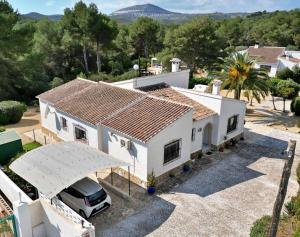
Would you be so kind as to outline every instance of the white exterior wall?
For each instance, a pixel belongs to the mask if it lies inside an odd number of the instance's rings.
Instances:
[[[294,62],[292,62],[283,58],[280,58],[279,63],[279,70],[281,70],[288,67],[290,69],[294,69],[292,68],[298,64]]]
[[[246,103],[242,101],[233,100],[229,99],[229,100],[225,99],[223,101],[222,99],[221,113],[219,118],[218,137],[217,143],[218,145],[223,143],[224,142],[229,140],[244,132],[244,125],[246,109]],[[234,115],[238,115],[238,122],[236,130],[233,131],[229,133],[227,133],[227,129],[228,119]],[[227,139],[224,139],[226,135]]]
[[[82,228],[80,224],[76,224],[64,216],[60,213],[52,206],[43,200],[38,199],[34,202],[28,206],[31,218],[31,224],[33,232],[33,237],[40,237],[44,236],[51,237],[64,237],[85,236],[83,235],[88,232],[86,228]],[[76,214],[74,211],[73,215]],[[93,237],[93,234],[90,235]]]
[[[184,163],[190,159],[191,149],[191,143],[192,121],[192,117],[193,111],[191,110],[176,121],[163,130],[148,142],[148,160],[147,173],[150,174],[153,169],[155,176],[159,176],[176,167]],[[164,165],[164,146],[169,143],[177,139],[181,139],[181,154],[179,158],[168,163]]]
[[[75,125],[78,125],[82,127],[86,130],[88,140],[88,144],[93,147],[98,149],[99,148],[98,139],[98,135],[97,126],[92,125],[85,122],[81,120],[75,118],[69,115],[57,110],[53,107],[50,105],[48,105],[51,111],[47,112],[47,104],[40,100],[40,104],[41,122],[42,126],[46,128],[56,134],[60,138],[65,141],[74,141],[75,139]],[[61,127],[60,120],[61,122],[61,117],[62,117],[66,118],[68,127],[67,126],[67,130],[62,129]]]
[[[132,165],[130,169],[131,173],[138,177],[142,180],[147,181],[147,158],[148,160],[147,144],[142,143],[135,139],[130,138],[108,128],[103,127],[103,151],[117,158],[130,163]],[[132,144],[132,149],[128,150],[120,145],[120,140],[125,138],[131,140]],[[127,167],[122,167],[126,170],[127,170]]]
[[[202,150],[203,144],[203,135],[205,126],[210,123],[212,126],[212,141],[216,140],[216,136],[215,138],[213,137],[214,133],[216,134],[214,130],[217,129],[214,125],[216,122],[218,118],[218,116],[212,116],[201,120],[195,121],[194,120],[192,128],[194,128],[196,129],[195,140],[191,142],[191,153],[193,153]]]
[[[189,80],[189,70],[179,71],[181,72],[171,73],[165,73],[153,76],[144,77],[136,78],[129,80],[112,83],[113,84],[119,87],[128,89],[132,89],[136,88],[143,87],[160,83],[165,83],[171,86],[174,86],[182,88],[188,88]]]
[[[5,195],[9,200],[12,203],[19,201],[25,202],[28,203],[32,202],[32,199],[17,186],[4,172],[0,170],[0,189]],[[21,197],[21,201],[20,199]]]
[[[273,64],[265,64],[267,63],[260,64],[258,63],[253,67],[258,68],[259,68],[264,65],[266,66],[270,66],[271,68],[270,72],[267,74],[271,77],[275,77],[279,66],[279,63]]]
[[[179,88],[173,88],[194,100],[198,102],[215,111],[219,115],[214,118],[213,128],[212,135],[212,145],[219,145],[232,138],[242,133],[243,133],[245,116],[246,108],[246,103],[243,101],[232,99],[218,95],[213,95],[192,90],[187,90]],[[227,128],[228,118],[234,115],[239,115],[238,121],[238,125],[236,130],[228,134],[227,133]],[[224,140],[224,136],[228,136],[226,140]]]

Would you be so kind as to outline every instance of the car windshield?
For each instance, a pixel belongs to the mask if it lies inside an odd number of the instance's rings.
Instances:
[[[87,197],[87,198],[90,203],[94,203],[96,201],[100,199],[101,201],[105,196],[106,198],[106,193],[103,188],[102,190],[101,188],[101,190]]]

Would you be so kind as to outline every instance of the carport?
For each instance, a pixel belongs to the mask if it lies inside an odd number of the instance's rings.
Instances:
[[[59,192],[92,173],[102,169],[124,166],[128,167],[129,184],[128,188],[130,194],[130,164],[117,159],[99,150],[78,142],[65,142],[47,145],[28,152],[12,163],[10,167],[14,172],[38,189],[45,196],[50,199],[56,196]]]

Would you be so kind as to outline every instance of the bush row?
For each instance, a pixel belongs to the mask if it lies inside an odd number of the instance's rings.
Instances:
[[[0,125],[4,125],[8,124],[15,123],[19,122],[27,108],[26,105],[17,101],[4,101],[0,102]]]
[[[292,100],[291,107],[291,112],[294,112],[296,116],[300,116],[300,97],[296,97]]]

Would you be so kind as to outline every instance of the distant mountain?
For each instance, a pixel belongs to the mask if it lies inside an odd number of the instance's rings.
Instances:
[[[36,20],[42,19],[45,18],[49,18],[47,19],[52,20],[57,21],[61,19],[63,15],[58,15],[60,14],[54,15],[45,15],[35,12],[31,12],[27,14],[25,14],[21,15],[25,18],[30,18]]]
[[[159,21],[168,22],[176,22],[178,23],[187,21],[197,16],[209,16],[215,19],[223,19],[230,18],[238,16],[242,16],[249,15],[246,13],[223,13],[193,14],[189,14],[174,12],[169,11],[159,7],[152,4],[146,4],[142,5],[136,5],[118,10],[112,13],[111,17],[121,22],[126,23],[131,22],[135,20],[139,17],[150,17]]]
[[[140,17],[150,17],[159,21],[164,22],[170,22],[179,23],[183,22],[188,21],[197,16],[208,16],[214,19],[225,19],[239,16],[243,16],[250,15],[247,13],[217,13],[219,12],[214,13],[202,14],[201,13],[197,14],[190,14],[174,12],[169,11],[159,7],[152,4],[146,4],[142,5],[137,5],[121,9],[114,12],[110,15],[113,19],[123,23],[129,23],[135,20]],[[45,15],[35,12],[30,13],[21,15],[26,18],[37,20],[45,18],[52,20],[57,21],[61,19],[63,15]]]

